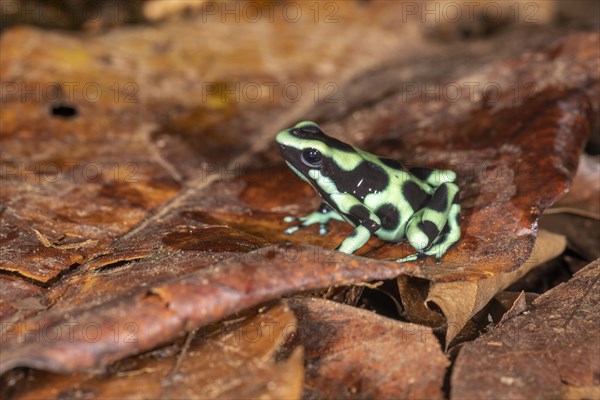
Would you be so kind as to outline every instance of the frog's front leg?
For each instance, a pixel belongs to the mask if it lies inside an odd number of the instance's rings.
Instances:
[[[416,259],[418,255],[433,255],[439,260],[448,249],[460,239],[460,227],[458,222],[460,217],[460,206],[458,203],[458,195],[459,189],[457,185],[453,183],[444,183],[435,189],[427,203],[411,217],[407,225],[406,232],[406,236],[411,246],[417,250],[418,254],[409,256],[397,261],[407,261]]]
[[[341,252],[352,254],[366,243],[372,234],[378,230],[381,226],[381,219],[366,207],[355,197],[347,193],[336,193],[330,196],[339,207],[340,212],[348,216],[350,220],[358,221],[355,230],[335,249]]]
[[[317,211],[300,218],[288,216],[284,218],[284,222],[292,222],[299,221],[300,223],[284,230],[284,233],[291,234],[300,229],[316,223],[320,224],[319,234],[323,235],[327,233],[327,229],[326,224],[332,219],[344,221],[342,217],[331,207],[327,203],[323,202]]]

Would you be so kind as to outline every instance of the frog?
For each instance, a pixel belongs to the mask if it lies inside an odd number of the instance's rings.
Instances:
[[[303,121],[278,133],[275,139],[282,157],[289,168],[302,180],[308,183],[321,198],[322,202],[317,210],[303,217],[287,216],[282,220],[287,223],[295,222],[283,232],[290,235],[299,230],[315,224],[319,224],[319,232],[322,236],[328,232],[327,224],[332,220],[345,221],[355,228],[335,249],[341,252],[351,254],[362,248],[373,235],[384,242],[397,243],[407,240],[415,252],[395,261],[402,262],[413,261],[431,256],[438,262],[460,239],[461,233],[460,222],[461,208],[459,200],[460,189],[456,183],[457,175],[452,170],[421,167],[408,168],[400,161],[369,153],[324,133],[316,122]]]

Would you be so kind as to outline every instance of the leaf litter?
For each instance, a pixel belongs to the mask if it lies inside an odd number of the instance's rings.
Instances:
[[[44,149],[60,148],[60,131],[87,132],[77,138],[71,160],[63,154],[38,153],[34,162],[94,161],[99,153],[109,155],[115,143],[101,139],[115,125],[123,132],[113,138],[129,151],[124,157],[137,162],[139,182],[116,181],[105,175],[97,182],[70,181],[55,186],[9,180],[2,196],[2,284],[16,297],[2,300],[3,319],[1,367],[6,391],[16,390],[24,379],[22,366],[71,374],[107,370],[105,390],[123,395],[129,392],[113,380],[124,374],[110,370],[153,351],[166,353],[186,333],[217,323],[239,312],[285,296],[365,282],[399,278],[405,315],[417,325],[396,321],[321,300],[293,299],[282,321],[308,321],[336,328],[333,343],[313,343],[305,334],[281,362],[269,352],[266,374],[286,384],[262,387],[263,377],[254,377],[258,394],[286,386],[281,396],[297,397],[304,380],[304,394],[357,395],[372,393],[440,397],[447,364],[439,344],[449,345],[469,318],[481,311],[491,298],[529,270],[563,251],[564,237],[537,230],[538,216],[567,191],[597,110],[596,34],[574,34],[533,44],[528,54],[520,43],[518,52],[490,61],[473,53],[455,53],[456,78],[466,79],[476,71],[482,80],[501,82],[507,94],[513,89],[510,82],[535,79],[541,90],[525,98],[451,102],[423,102],[419,97],[371,88],[382,97],[367,102],[360,98],[364,77],[391,76],[392,72],[434,80],[441,76],[415,61],[372,70],[347,84],[352,113],[336,110],[339,116],[330,120],[305,107],[329,132],[366,149],[421,165],[457,167],[462,190],[464,240],[438,265],[429,260],[404,265],[386,261],[411,249],[371,240],[359,257],[337,254],[331,251],[349,232],[347,226],[335,223],[326,239],[309,229],[292,237],[283,235],[282,213],[304,213],[319,204],[311,190],[282,170],[271,145],[273,124],[266,131],[256,128],[284,111],[280,108],[200,110],[176,98],[164,113],[163,97],[150,94],[147,111],[158,110],[157,121],[169,121],[157,131],[155,121],[140,130],[127,103],[92,121],[83,101],[76,104],[79,119],[54,121]],[[32,140],[28,133],[49,125],[37,104],[9,102],[3,113],[6,131],[3,141],[13,159],[32,157],[21,144]],[[190,333],[178,353],[182,357],[176,372],[160,366],[134,368],[124,375],[139,377],[150,389],[172,393],[164,379],[157,388],[155,370],[176,380],[180,373],[192,375],[184,361],[190,355],[203,366],[209,359],[195,353],[195,336]],[[233,179],[204,175],[205,161],[219,163],[244,150],[237,160],[271,166],[272,178],[256,180],[244,173],[235,173]],[[88,378],[57,376],[39,379],[41,395],[65,383],[63,396],[96,396],[98,392],[78,386]],[[574,372],[555,394],[594,393],[595,380],[576,378],[598,369],[588,362]],[[415,380],[395,381],[388,373],[409,360],[421,361]],[[377,331],[426,331],[427,342],[398,343],[398,336],[379,338]],[[248,152],[247,142],[234,143],[225,132],[256,131],[260,137]],[[192,150],[204,145],[188,122],[202,119],[207,144],[197,160]],[[407,352],[370,351],[368,344],[379,339]],[[40,34],[22,28],[9,33],[39,44]],[[577,248],[578,236],[566,233],[571,248],[589,258],[591,246]],[[581,210],[593,203],[594,193],[564,207]],[[180,395],[211,387],[183,380]],[[327,381],[304,373],[302,363],[329,376]],[[282,127],[300,117],[297,110],[277,119]],[[425,65],[438,65],[448,57],[423,57]],[[501,323],[497,330],[527,315],[528,310]],[[360,380],[371,372],[379,388]],[[563,75],[565,63],[582,73]],[[60,35],[49,35],[49,42],[62,47]],[[32,116],[25,125],[17,116],[25,111]],[[66,51],[82,55],[73,40]],[[370,341],[355,333],[371,329]],[[338,381],[347,383],[337,393],[333,387]],[[3,63],[30,61],[3,57]],[[103,334],[97,338],[89,335],[98,327]],[[172,354],[169,365],[178,365],[178,356]],[[577,313],[571,318],[586,329]],[[444,323],[453,329],[434,331]],[[89,46],[92,55],[104,48]],[[260,358],[245,359],[253,366]],[[286,362],[281,371],[272,366]],[[290,246],[289,241],[310,244]]]

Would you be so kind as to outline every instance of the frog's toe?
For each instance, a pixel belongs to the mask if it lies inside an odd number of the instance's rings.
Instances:
[[[428,236],[423,232],[419,230],[414,230],[408,237],[408,241],[413,248],[419,252],[420,252],[427,248],[430,243]]]
[[[328,231],[328,230],[325,224],[320,224],[319,233],[321,235],[325,235]]]
[[[396,262],[406,262],[415,261],[419,258],[419,254],[413,254],[396,260]]]
[[[300,226],[293,226],[288,228],[283,231],[284,233],[289,235],[292,234],[300,229]]]
[[[285,216],[283,219],[284,222],[294,222],[298,220],[298,218],[293,216]]]

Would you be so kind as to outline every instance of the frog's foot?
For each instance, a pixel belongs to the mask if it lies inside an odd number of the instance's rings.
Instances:
[[[326,221],[315,221],[313,214],[317,214],[315,213],[299,218],[291,216],[286,216],[283,220],[288,223],[293,222],[300,222],[299,224],[286,228],[284,231],[285,234],[292,234],[300,229],[319,222],[319,234],[324,236],[327,232]]]
[[[406,228],[406,236],[410,244],[420,253],[427,255],[434,255],[439,259],[449,247],[449,244],[455,243],[460,235],[460,229],[458,225],[458,217],[460,213],[460,206],[458,203],[458,187],[453,183],[443,183],[436,189],[427,203],[411,217]]]
[[[412,234],[410,242],[412,246],[416,248],[418,252],[415,256],[422,258],[429,256],[435,257],[435,261],[439,263],[444,254],[459,241],[461,233],[459,222],[460,220],[460,205],[454,202],[449,209],[447,221],[437,236],[432,237],[431,232],[436,230],[429,221],[421,222],[417,225],[418,229]],[[432,229],[423,236],[423,227]],[[397,261],[407,261],[409,260],[401,259]]]
[[[303,217],[298,218],[291,216],[286,216],[283,220],[286,222],[299,222],[299,223],[284,230],[284,234],[292,234],[302,228],[319,223],[319,234],[324,236],[327,232],[327,223],[332,219],[343,221],[339,214],[327,205],[321,205],[321,207],[316,211]]]
[[[451,206],[448,219],[446,224],[440,233],[435,239],[431,245],[424,253],[426,255],[435,257],[436,262],[440,262],[443,255],[459,241],[461,235],[461,231],[459,223],[460,219],[460,206],[456,203]]]
[[[420,254],[416,253],[396,260],[394,261],[398,262],[408,262],[415,261],[419,259],[419,255]]]
[[[399,259],[395,260],[397,262],[410,262],[420,260],[427,257],[428,256],[424,253],[415,253]]]

